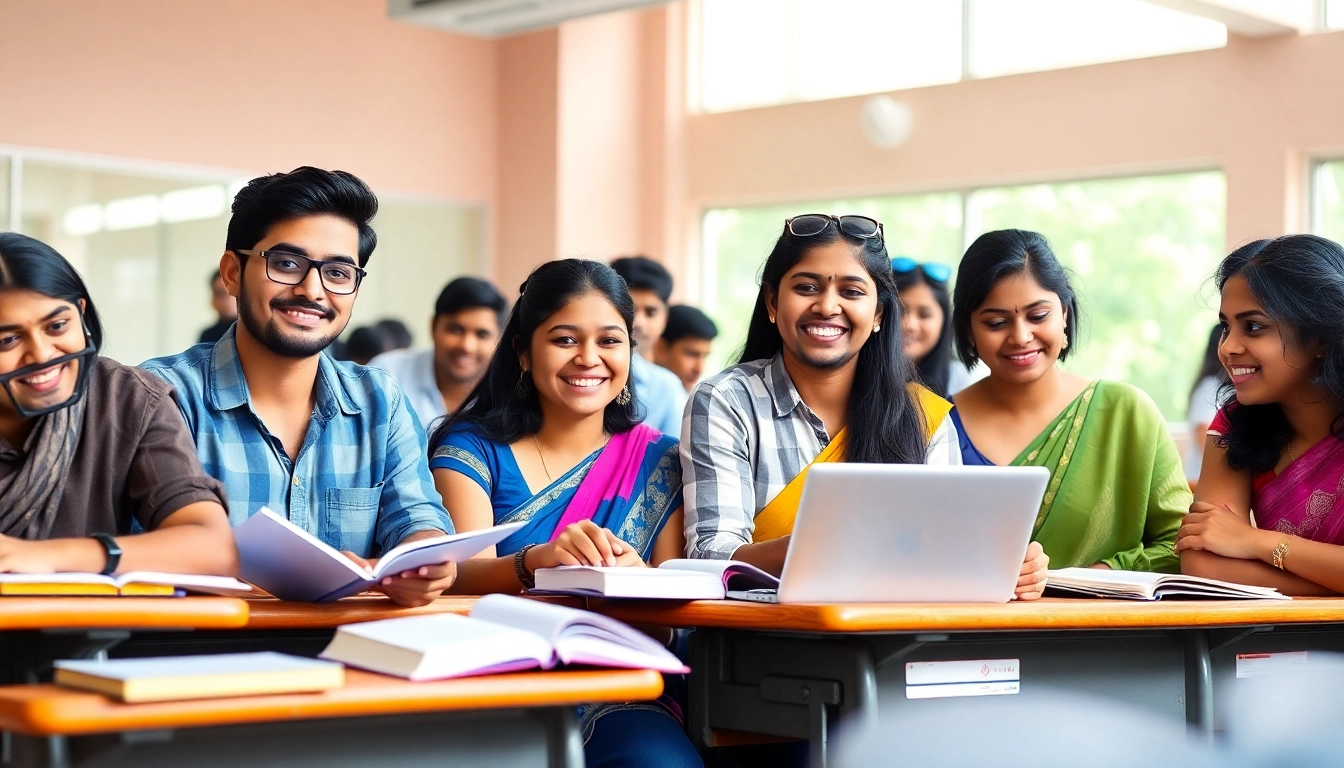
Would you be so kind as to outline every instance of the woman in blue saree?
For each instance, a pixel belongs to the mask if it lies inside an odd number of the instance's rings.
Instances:
[[[540,265],[525,282],[483,379],[458,413],[438,425],[430,439],[430,467],[458,532],[523,521],[525,526],[494,548],[461,565],[452,591],[459,594],[514,593],[531,586],[536,569],[561,565],[645,566],[683,555],[681,472],[676,440],[640,423],[629,375],[634,304],[622,279],[600,262],[569,259]],[[698,766],[702,763],[679,724],[680,708],[667,695],[657,703],[585,707],[579,712],[588,766]]]

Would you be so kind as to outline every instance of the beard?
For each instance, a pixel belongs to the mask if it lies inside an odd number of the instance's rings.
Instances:
[[[304,359],[318,354],[329,347],[339,336],[342,329],[336,329],[327,336],[309,336],[283,331],[274,316],[265,322],[252,308],[245,290],[239,293],[239,320],[253,338],[270,351],[278,356],[293,359]],[[275,312],[287,308],[302,308],[320,312],[329,320],[335,319],[335,312],[327,307],[301,300],[289,300],[273,299],[269,306]]]

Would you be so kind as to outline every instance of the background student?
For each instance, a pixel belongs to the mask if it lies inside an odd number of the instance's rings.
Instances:
[[[1183,572],[1243,583],[1272,586],[1289,595],[1344,593],[1344,249],[1332,241],[1308,234],[1253,242],[1228,255],[1217,271],[1224,334],[1218,351],[1223,366],[1229,373],[1236,396],[1221,408],[1210,427],[1195,501],[1180,530],[1178,544]]]
[[[968,367],[983,359],[990,375],[957,394],[952,415],[961,433],[961,456],[965,464],[1046,466],[1052,473],[1034,532],[1055,567],[1086,566],[1136,570],[1173,571],[1179,567],[1173,548],[1177,529],[1191,499],[1177,450],[1159,410],[1145,393],[1125,383],[1086,379],[1059,369],[1077,335],[1079,303],[1066,274],[1041,234],[1019,230],[1004,230],[982,234],[968,249],[960,265],[954,293],[954,330],[959,356]]]
[[[103,328],[86,286],[69,262],[47,245],[23,235],[0,232],[0,572],[118,572],[141,571],[236,575],[237,555],[226,514],[223,486],[204,472],[196,458],[190,436],[171,399],[171,387],[155,377],[98,355]],[[135,523],[145,532],[129,536]]]
[[[482,375],[499,338],[506,306],[503,296],[487,281],[471,277],[460,277],[448,283],[437,298],[431,323],[432,348],[425,350],[392,350],[376,356],[367,364],[386,370],[399,382],[422,425],[427,431],[435,420],[458,409]]]
[[[1190,394],[1187,413],[1187,422],[1190,432],[1190,444],[1183,457],[1183,464],[1187,479],[1193,482],[1198,480],[1208,430],[1219,408],[1218,402],[1220,390],[1229,380],[1219,356],[1219,348],[1225,329],[1221,323],[1214,326],[1211,330],[1200,368]]]
[[[237,318],[237,310],[236,299],[228,293],[221,276],[219,270],[215,270],[210,279],[211,295],[211,306],[218,318],[215,323],[201,332],[197,343],[213,343],[219,340]]]
[[[682,415],[686,400],[686,390],[676,374],[652,362],[655,344],[662,334],[667,320],[668,303],[673,289],[672,277],[666,268],[652,259],[636,256],[616,259],[610,265],[626,283],[635,305],[635,315],[632,331],[636,353],[631,365],[632,391],[637,393],[643,422],[666,434],[675,436],[680,433]]]
[[[919,264],[907,256],[897,256],[890,261],[901,304],[901,330],[906,356],[915,364],[921,384],[943,398],[959,391],[976,379],[960,361],[952,358],[952,314],[947,282],[951,275],[950,266],[934,263]]]
[[[527,522],[524,528],[461,567],[455,590],[467,594],[517,591],[532,586],[535,569],[560,565],[640,566],[682,556],[681,476],[676,439],[637,421],[635,401],[628,386],[632,354],[630,335],[635,308],[623,281],[611,268],[599,262],[569,259],[542,264],[528,277],[506,325],[500,346],[462,410],[438,427],[431,439],[433,476],[458,530],[469,531],[509,522]],[[700,760],[668,707],[631,706],[584,707],[580,714],[588,766],[699,766]]]
[[[439,536],[454,530],[434,488],[424,456],[424,435],[397,383],[381,370],[339,363],[322,353],[346,326],[377,238],[369,223],[377,210],[377,199],[362,181],[350,174],[307,167],[251,180],[235,197],[220,269],[230,292],[238,298],[240,320],[216,345],[197,345],[183,353],[146,362],[142,367],[170,382],[204,468],[229,489],[229,519],[235,526],[266,506],[360,563],[402,543]],[[451,583],[456,569],[447,563],[388,578],[378,587],[399,603],[417,605],[430,602]]]
[[[669,308],[666,326],[654,346],[654,362],[677,375],[688,393],[692,390],[702,377],[712,349],[713,340],[718,336],[718,328],[711,319],[697,308],[686,305],[678,305]]]
[[[902,352],[899,303],[879,222],[866,217],[811,214],[790,218],[763,267],[761,285],[739,364],[701,384],[693,393],[684,426],[681,451],[685,482],[687,556],[744,560],[777,575],[781,572],[807,468],[815,462],[959,464],[958,437],[947,415],[951,405],[914,382],[914,368]],[[1026,554],[1017,593],[1020,598],[1037,598],[1044,584],[1046,559],[1034,542]]]

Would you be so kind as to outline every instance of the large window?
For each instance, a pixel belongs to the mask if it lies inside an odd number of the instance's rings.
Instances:
[[[705,308],[721,326],[721,337],[715,348],[719,363],[726,363],[740,346],[758,288],[758,272],[787,215],[810,211],[864,213],[885,222],[889,252],[956,266],[967,240],[984,231],[1006,228],[1033,229],[1046,235],[1059,258],[1073,272],[1082,307],[1083,336],[1068,366],[1082,375],[1126,381],[1146,390],[1172,422],[1185,418],[1188,395],[1208,332],[1216,318],[1216,302],[1209,293],[1208,278],[1224,252],[1225,183],[1221,172],[1197,173],[982,189],[963,194],[951,193],[714,210],[704,216]]]
[[[1316,170],[1314,188],[1314,201],[1315,209],[1313,229],[1317,234],[1344,244],[1344,161],[1332,161],[1319,164]]]
[[[1226,28],[1220,23],[1141,0],[809,0],[698,0],[698,108],[713,112],[943,84],[969,77],[987,77],[1214,48],[1226,44]]]
[[[92,168],[73,160],[0,157],[0,182],[6,182],[6,169],[20,163],[19,231],[49,243],[73,263],[86,279],[105,328],[105,354],[132,365],[147,358],[179,351],[195,343],[200,331],[216,321],[209,304],[209,279],[223,254],[230,199],[244,181],[203,173]],[[351,320],[350,328],[388,317],[407,323],[418,343],[427,344],[434,299],[447,281],[458,275],[480,273],[484,249],[483,214],[480,209],[438,202],[408,200],[384,194],[374,226],[380,237]],[[7,227],[5,183],[0,183],[0,221]]]
[[[1344,0],[1326,0],[1326,12],[1325,25],[1327,29],[1335,30],[1344,29]]]

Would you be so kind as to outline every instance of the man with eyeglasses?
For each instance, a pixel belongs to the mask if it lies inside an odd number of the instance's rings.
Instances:
[[[361,564],[397,545],[454,531],[426,466],[424,434],[399,385],[383,371],[337,362],[322,353],[345,329],[377,238],[369,223],[377,210],[377,199],[363,182],[351,174],[304,167],[289,173],[254,178],[235,198],[220,272],[228,291],[238,299],[239,322],[215,344],[199,344],[182,353],[148,361],[141,366],[174,385],[177,400],[206,471],[227,486],[230,522],[236,526],[266,506]],[[395,601],[407,605],[427,604],[452,583],[456,569],[449,563],[386,579],[379,588]]]

